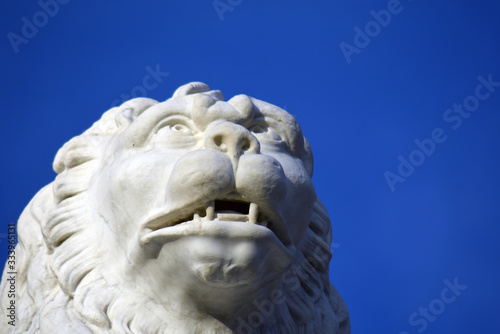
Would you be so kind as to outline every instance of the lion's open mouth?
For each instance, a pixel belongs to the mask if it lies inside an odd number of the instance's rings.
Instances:
[[[267,214],[260,209],[258,204],[238,199],[216,199],[208,202],[201,206],[191,207],[185,207],[180,210],[167,213],[159,214],[149,219],[147,223],[143,224],[143,235],[142,242],[146,243],[157,235],[168,234],[170,229],[187,225],[194,225],[198,223],[225,222],[246,223],[257,225],[272,231],[279,240],[285,245],[290,245],[291,243],[289,234],[285,224],[278,215]]]
[[[265,215],[261,213],[257,204],[242,201],[226,200],[216,200],[208,202],[204,207],[199,208],[164,227],[187,224],[199,221],[224,221],[247,222],[268,227],[269,223],[269,219]]]

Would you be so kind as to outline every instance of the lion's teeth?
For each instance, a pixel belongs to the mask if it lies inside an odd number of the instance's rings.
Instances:
[[[211,220],[215,219],[214,218],[214,201],[210,201],[207,205],[206,212],[206,219]]]
[[[249,209],[249,215],[248,213],[249,222],[255,224],[257,223],[257,220],[259,213],[258,205],[255,203],[251,203]]]
[[[200,215],[198,213],[194,213],[193,217],[193,221],[197,222],[201,221]]]

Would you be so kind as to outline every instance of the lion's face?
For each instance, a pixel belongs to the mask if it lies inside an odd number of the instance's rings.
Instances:
[[[248,96],[240,95],[226,102],[220,101],[206,94],[195,94],[158,104],[146,110],[113,140],[108,150],[113,153],[103,164],[99,178],[90,190],[94,192],[99,215],[104,217],[117,241],[120,251],[126,252],[134,265],[157,294],[163,293],[165,281],[182,285],[198,286],[201,281],[212,288],[219,287],[226,289],[269,280],[280,275],[288,265],[309,222],[315,197],[314,188],[304,162],[292,152],[295,145],[304,140],[300,131],[290,130],[290,122],[296,121],[284,111],[269,104],[259,110]]]

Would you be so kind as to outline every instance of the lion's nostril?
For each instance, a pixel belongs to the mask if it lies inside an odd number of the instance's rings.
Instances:
[[[213,142],[218,149],[222,152],[226,152],[227,150],[227,144],[226,144],[224,139],[222,135],[217,135],[213,137]]]
[[[242,148],[241,146],[242,151],[248,151],[250,148],[250,143],[247,141],[245,141],[242,146]]]
[[[223,143],[223,141],[222,136],[218,135],[214,137],[213,140],[216,146],[220,147]]]

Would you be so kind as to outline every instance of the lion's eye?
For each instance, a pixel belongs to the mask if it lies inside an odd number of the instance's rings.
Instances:
[[[275,142],[281,142],[282,140],[281,136],[280,136],[276,130],[269,126],[264,124],[259,124],[257,125],[251,126],[249,129],[252,133],[259,141],[264,140],[262,141]]]
[[[191,132],[189,128],[185,125],[181,124],[176,124],[173,126],[171,126],[171,128],[173,131],[185,133],[185,134],[189,134]]]
[[[183,148],[190,147],[196,144],[196,131],[190,119],[181,115],[174,115],[164,119],[159,123],[154,131],[154,145],[159,145],[160,147],[177,148]]]
[[[157,132],[157,135],[163,137],[167,137],[173,135],[191,135],[192,133],[191,129],[186,125],[181,123],[174,123],[172,124],[167,124],[159,129]]]

